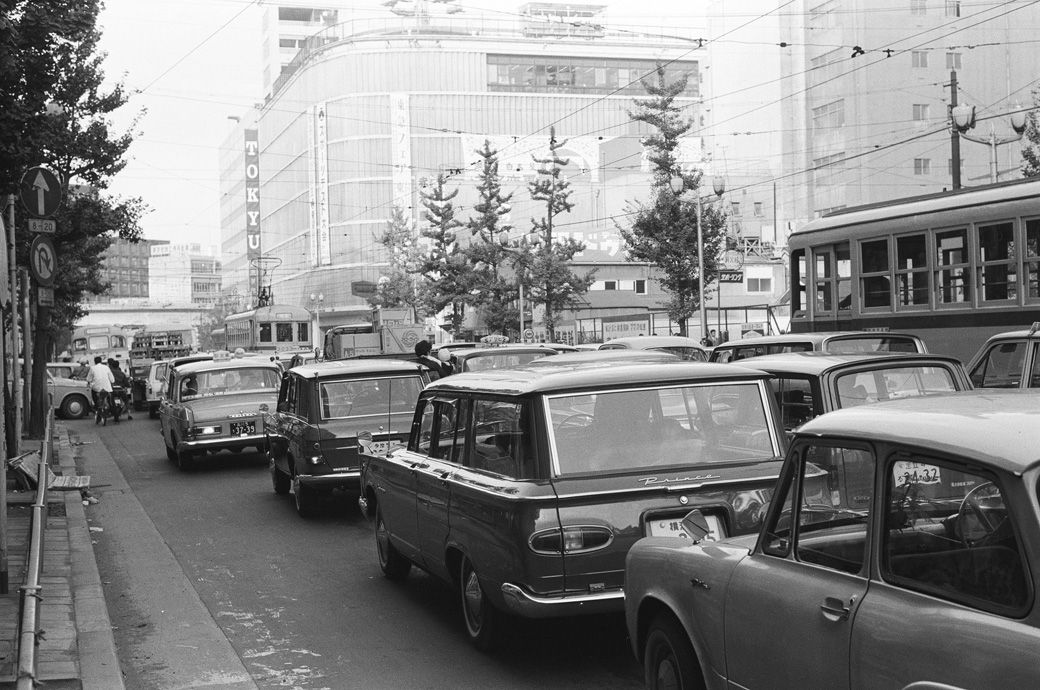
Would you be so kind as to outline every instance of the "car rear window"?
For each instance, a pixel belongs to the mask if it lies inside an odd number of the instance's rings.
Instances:
[[[204,397],[212,397],[253,392],[278,392],[280,378],[277,371],[268,367],[258,368],[219,369],[192,373],[180,378],[180,400],[184,401]]]
[[[555,469],[558,474],[630,471],[658,466],[725,463],[772,457],[774,453],[773,433],[768,412],[758,382],[720,383],[602,391],[547,397],[546,406],[550,420]]]
[[[320,386],[320,397],[322,409],[322,419],[332,419],[370,415],[385,415],[390,413],[413,412],[423,383],[419,377],[377,377],[321,381]]]
[[[905,366],[848,373],[837,378],[837,388],[840,407],[849,407],[881,401],[955,392],[958,388],[951,371],[947,368],[936,366]]]
[[[878,352],[907,352],[914,353],[922,351],[914,338],[901,336],[864,336],[862,337],[838,338],[829,340],[825,348],[827,352],[838,354],[848,354]]]
[[[524,353],[497,354],[493,353],[471,356],[464,359],[463,371],[482,371],[486,370],[511,368],[529,363],[534,360],[546,356],[548,352],[530,352]]]

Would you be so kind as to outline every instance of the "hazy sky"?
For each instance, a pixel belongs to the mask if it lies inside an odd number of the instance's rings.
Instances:
[[[137,125],[139,133],[130,151],[130,164],[115,180],[110,191],[121,196],[141,196],[152,210],[142,221],[146,238],[198,243],[220,247],[219,211],[218,148],[234,125],[229,116],[237,116],[262,99],[261,66],[261,10],[255,0],[104,0],[105,7],[99,22],[103,32],[101,48],[109,54],[104,67],[109,79],[122,79],[130,90],[138,92],[118,116],[117,125],[125,128],[142,109],[148,110]],[[610,5],[610,23],[620,26],[646,24],[675,26],[689,10],[690,2],[675,0],[601,2]],[[512,11],[520,2],[458,0],[468,13]],[[353,4],[358,16],[389,15],[377,0]]]

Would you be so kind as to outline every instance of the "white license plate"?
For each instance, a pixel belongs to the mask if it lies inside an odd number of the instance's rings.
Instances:
[[[896,486],[904,486],[910,484],[937,484],[941,482],[941,469],[935,466],[927,464],[903,461],[896,461],[893,466],[893,476]]]
[[[654,519],[647,522],[647,536],[671,536],[689,539],[691,537],[682,526],[683,515],[666,519]],[[724,528],[718,517],[714,515],[706,514],[704,516],[708,524],[709,532],[702,541],[717,541],[725,536]]]

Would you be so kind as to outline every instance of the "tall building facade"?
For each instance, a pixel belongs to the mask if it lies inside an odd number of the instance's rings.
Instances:
[[[663,62],[669,82],[681,72],[688,76],[687,88],[676,101],[695,124],[678,153],[681,164],[714,173],[712,155],[700,134],[712,115],[702,110],[706,51],[697,42],[605,28],[601,24],[563,21],[549,3],[541,3],[535,12],[504,20],[432,15],[341,21],[308,37],[278,79],[264,105],[246,116],[224,144],[222,162],[222,248],[226,285],[253,297],[252,281],[271,285],[276,302],[307,306],[310,293],[324,294],[323,322],[365,308],[362,286],[375,284],[386,271],[387,257],[378,240],[395,208],[421,223],[421,192],[430,189],[439,174],[445,176],[461,221],[468,220],[477,197],[477,152],[486,142],[498,152],[504,194],[511,194],[513,237],[530,232],[532,218],[542,217],[541,204],[530,201],[527,186],[548,150],[550,123],[569,163],[564,172],[571,185],[574,211],[556,217],[554,235],[576,237],[588,247],[575,263],[597,269],[596,284],[588,296],[589,310],[608,315],[634,309],[660,309],[666,299],[643,265],[626,263],[616,222],[624,222],[632,201],[648,197],[651,170],[639,140],[652,130],[630,118],[635,99],[646,95],[639,79]],[[256,141],[257,159],[251,158],[249,141]],[[749,216],[764,206],[748,202]],[[310,18],[331,16],[315,11]]]
[[[153,247],[164,244],[164,241],[146,240],[132,242],[117,237],[105,252],[102,258],[102,277],[111,285],[104,294],[88,296],[87,301],[91,303],[132,302],[137,303],[148,301],[150,294],[149,258]]]
[[[184,244],[168,243],[152,247],[149,264],[151,302],[158,304],[194,305],[204,308],[213,308],[221,299],[221,262],[210,247],[204,247],[198,243]]]

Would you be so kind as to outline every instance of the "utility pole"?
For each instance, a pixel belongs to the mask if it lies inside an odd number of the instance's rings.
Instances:
[[[953,110],[958,104],[957,98],[958,94],[957,79],[956,70],[951,70],[950,77],[950,97],[949,119],[951,126],[951,150],[952,172],[952,188],[956,190],[961,188],[961,167],[960,144],[960,135],[956,127],[953,123]]]

